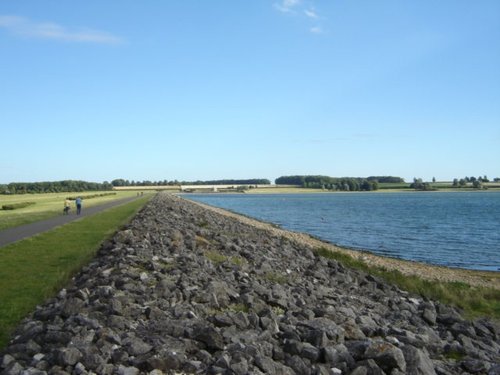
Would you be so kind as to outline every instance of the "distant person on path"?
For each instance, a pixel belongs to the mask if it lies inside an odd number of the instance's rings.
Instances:
[[[68,215],[69,214],[70,206],[70,200],[67,198],[64,202],[64,206],[63,213],[64,215]]]
[[[80,215],[81,213],[82,203],[82,199],[81,197],[77,197],[75,201],[77,211],[76,212],[77,215]]]

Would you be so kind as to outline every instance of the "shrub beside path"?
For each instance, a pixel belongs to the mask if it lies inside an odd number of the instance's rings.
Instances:
[[[11,228],[0,231],[0,247],[35,235],[47,231],[75,220],[80,219],[119,205],[127,203],[138,198],[135,196],[110,202],[100,205],[87,208],[84,206],[80,215],[76,215],[76,208],[68,215],[62,215],[48,219],[32,223]]]

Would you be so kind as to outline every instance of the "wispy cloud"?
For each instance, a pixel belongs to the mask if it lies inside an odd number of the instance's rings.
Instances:
[[[16,35],[32,38],[49,39],[70,42],[95,43],[102,44],[119,44],[123,42],[122,39],[109,33],[92,29],[84,28],[72,30],[58,24],[49,22],[35,22],[23,17],[4,15],[0,15],[0,28],[3,28]]]
[[[305,15],[310,18],[316,19],[320,18],[319,17],[315,10],[311,9],[307,9],[305,10],[304,11]]]
[[[324,32],[323,28],[320,25],[320,21],[325,18],[323,16],[322,18],[316,10],[312,1],[308,1],[306,5],[302,0],[282,0],[279,2],[274,4],[275,9],[282,13],[289,14],[296,16],[300,16],[309,19],[310,23],[314,23],[309,29],[310,32],[314,34],[323,34]]]
[[[282,0],[281,2],[273,4],[278,11],[285,13],[290,13],[294,12],[296,7],[300,4],[301,0]]]

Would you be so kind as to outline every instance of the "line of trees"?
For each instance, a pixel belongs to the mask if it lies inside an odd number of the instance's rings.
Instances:
[[[175,180],[171,181],[167,180],[151,181],[147,180],[143,181],[131,181],[123,179],[116,179],[111,181],[112,186],[167,186],[190,185],[269,185],[271,182],[267,179],[234,179],[214,180],[200,181],[202,180],[192,181],[181,181]]]
[[[452,183],[452,187],[456,187],[460,188],[465,187],[472,185],[473,188],[480,189],[486,189],[488,188],[482,184],[489,182],[491,182],[485,174],[484,176],[474,177],[455,178]],[[428,182],[424,182],[421,178],[414,178],[413,183],[411,183],[409,187],[416,190],[427,191],[437,190],[432,184]],[[496,182],[500,181],[500,178],[496,178],[492,181]],[[436,180],[433,176],[432,183],[436,183]]]
[[[338,191],[369,191],[378,190],[378,180],[374,179],[351,177],[334,177],[318,175],[298,175],[294,176],[281,176],[274,181],[278,185],[297,185],[306,188],[320,189]]]
[[[366,178],[369,181],[376,181],[379,183],[394,183],[398,184],[401,183],[405,183],[404,179],[400,177],[390,176],[371,176]]]
[[[108,182],[99,183],[76,180],[62,180],[64,181],[41,182],[16,182],[0,185],[0,194],[17,194],[40,193],[73,192],[92,191],[112,190],[113,186]]]
[[[437,189],[433,188],[431,184],[427,182],[422,182],[424,181],[420,178],[414,178],[413,183],[411,183],[409,187],[416,190],[425,191],[432,191]],[[433,182],[435,182],[435,178],[433,178]]]
[[[483,183],[485,183],[490,182],[490,181],[486,175],[477,177],[465,177],[460,179],[456,178],[453,181],[453,187],[464,187],[468,185],[466,184],[472,183],[472,187],[475,188],[479,189],[483,188]],[[494,181],[497,182],[498,178],[495,178]]]

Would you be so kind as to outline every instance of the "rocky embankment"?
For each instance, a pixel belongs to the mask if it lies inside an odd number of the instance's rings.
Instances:
[[[316,257],[312,250],[289,239],[243,223],[174,196],[159,194],[139,213],[127,228],[117,233],[112,240],[103,245],[95,259],[76,276],[72,284],[37,310],[19,326],[13,339],[0,358],[1,374],[8,374],[211,374],[500,374],[500,326],[489,320],[465,321],[454,308],[412,296],[370,275],[346,268],[335,261]]]

